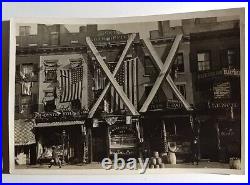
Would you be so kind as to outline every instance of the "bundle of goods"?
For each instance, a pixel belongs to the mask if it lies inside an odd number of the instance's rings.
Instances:
[[[150,160],[150,168],[164,168],[164,163],[162,162],[162,158],[160,157],[158,152],[154,152],[153,155],[153,156]]]

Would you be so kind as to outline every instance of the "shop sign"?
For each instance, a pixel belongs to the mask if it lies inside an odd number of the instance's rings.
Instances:
[[[198,74],[198,79],[212,78],[213,77],[218,76],[223,74],[223,71],[212,71],[210,72]]]
[[[226,99],[230,98],[230,91],[231,93],[230,83],[228,82],[224,82],[222,83],[216,84],[213,86],[214,98],[215,99]]]
[[[106,35],[102,36],[92,37],[91,38],[94,43],[103,42],[120,42],[124,41],[124,42],[128,40],[128,34],[119,34],[115,35]]]
[[[198,74],[198,79],[212,78],[214,77],[223,75],[228,76],[240,76],[240,71],[236,69],[222,69],[224,70],[214,71],[204,73]]]
[[[235,69],[223,69],[223,73],[224,75],[233,76],[240,76],[240,71]]]
[[[168,100],[167,103],[166,107],[170,109],[179,109],[183,108],[183,105],[180,101],[176,100]]]
[[[240,106],[238,103],[232,103],[218,102],[208,102],[208,108],[211,109],[217,109],[232,108],[230,107],[236,108]]]

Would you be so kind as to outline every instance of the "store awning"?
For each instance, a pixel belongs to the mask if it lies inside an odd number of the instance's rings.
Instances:
[[[39,128],[48,127],[63,126],[69,126],[78,125],[82,125],[86,122],[84,121],[64,121],[60,122],[50,122],[38,123],[35,125],[34,126],[34,127]]]
[[[35,144],[36,142],[35,138],[35,134],[33,132],[33,122],[29,120],[15,120],[14,131],[14,136],[15,146],[21,146]]]

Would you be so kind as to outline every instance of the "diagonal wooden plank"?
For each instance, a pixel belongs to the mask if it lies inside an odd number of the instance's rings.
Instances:
[[[90,38],[91,37],[86,37],[86,41],[88,45],[95,57],[98,62],[107,76],[117,92],[123,101],[125,105],[126,105],[133,115],[139,115],[139,114],[132,103],[131,102],[128,98],[127,96],[121,88],[117,82],[113,75],[110,71],[106,64],[103,60],[100,54],[97,50]]]
[[[113,72],[113,73],[114,78],[122,65],[122,63],[133,42],[136,36],[136,34],[134,33],[132,34],[131,34],[122,53]],[[107,92],[111,84],[110,81],[105,87],[98,99],[91,109],[89,113],[88,117],[91,118],[93,117],[97,109]]]
[[[174,57],[179,45],[182,38],[182,34],[178,34],[180,35],[177,35],[172,46],[164,64],[163,64],[160,72],[156,80],[154,85],[151,90],[148,96],[141,109],[140,108],[140,112],[146,112],[150,103],[151,103],[161,84],[166,75],[169,70],[169,66],[170,67]]]
[[[160,72],[161,68],[162,69],[163,64],[161,60],[156,52],[149,39],[144,39],[143,42],[143,44],[149,52],[150,54],[151,59],[155,62],[156,66]],[[177,98],[181,101],[183,105],[186,109],[187,110],[193,110],[189,103],[186,100],[180,92],[174,83],[170,75],[168,74],[167,73],[166,80],[170,86]],[[167,95],[167,86],[165,82],[166,81],[163,81],[162,86],[163,92],[164,90],[165,95]]]

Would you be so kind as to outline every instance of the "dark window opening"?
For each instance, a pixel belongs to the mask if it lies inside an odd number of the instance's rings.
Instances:
[[[81,103],[79,99],[75,99],[77,100],[72,100],[71,103],[71,109],[76,112],[80,110],[81,110]]]
[[[145,75],[148,76],[155,75],[156,71],[155,67],[152,62],[150,58],[151,57],[145,56],[144,61],[144,65]]]
[[[57,74],[55,69],[49,69],[45,70],[45,81],[48,82],[56,82],[57,80]]]
[[[180,84],[182,85],[176,85],[176,86],[185,99],[186,99],[186,88],[185,84]],[[178,99],[175,94],[173,94],[173,98],[174,100],[178,100]]]
[[[178,72],[184,72],[184,62],[183,53],[178,53],[172,67],[172,71],[175,72],[175,71]]]

